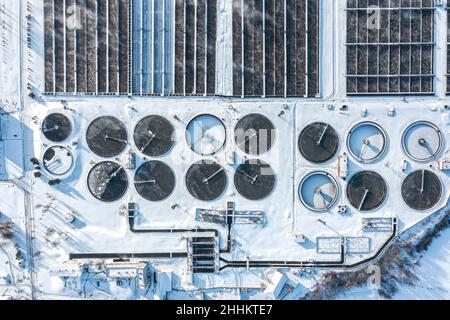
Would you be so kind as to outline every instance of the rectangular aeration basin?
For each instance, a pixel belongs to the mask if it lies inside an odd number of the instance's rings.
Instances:
[[[316,97],[319,93],[319,0],[233,0],[233,94],[238,96],[309,97]]]
[[[377,95],[434,94],[434,69],[433,65],[434,47],[434,0],[347,0],[347,95]]]
[[[44,0],[45,30],[45,92],[49,94],[127,94],[129,90],[129,0],[106,0],[102,1],[90,0]]]
[[[216,26],[217,15],[216,0],[134,0],[133,11],[133,93],[141,95],[211,95],[215,95],[216,73]]]

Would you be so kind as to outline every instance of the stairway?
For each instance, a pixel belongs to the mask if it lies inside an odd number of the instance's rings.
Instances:
[[[193,273],[215,273],[217,270],[217,262],[218,246],[216,238],[212,237],[193,237],[188,239],[188,264],[191,269]]]

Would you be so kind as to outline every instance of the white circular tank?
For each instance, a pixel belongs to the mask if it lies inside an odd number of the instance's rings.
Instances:
[[[433,123],[425,121],[420,121],[412,124],[404,131],[402,138],[402,143],[403,149],[407,156],[417,162],[426,163],[438,158],[442,151],[444,144],[444,137],[442,131]]]
[[[68,174],[72,168],[74,163],[74,158],[72,152],[68,149],[64,147],[60,146],[52,146],[44,152],[43,161],[44,167],[50,174],[58,176],[62,176]]]
[[[368,122],[362,122],[355,125],[348,134],[347,139],[347,146],[350,153],[357,161],[364,163],[369,163],[377,161],[383,156],[387,149],[388,141],[387,135],[382,127],[376,123],[366,121]]]
[[[316,171],[308,174],[301,181],[299,188],[299,197],[304,206],[313,211],[318,212],[323,212],[332,208],[336,203],[340,195],[340,189],[337,180],[330,174],[324,171]]]

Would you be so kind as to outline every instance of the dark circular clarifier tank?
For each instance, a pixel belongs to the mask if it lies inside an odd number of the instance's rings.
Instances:
[[[235,128],[235,141],[237,146],[243,151],[248,154],[257,155],[267,152],[272,146],[274,142],[275,136],[274,132],[275,128],[271,121],[265,116],[258,114],[250,114],[240,119]]]
[[[248,160],[236,167],[236,171],[234,177],[234,181],[237,191],[245,198],[251,200],[260,200],[266,198],[274,189],[276,178],[274,173],[270,165],[260,160]]]
[[[325,163],[336,155],[339,145],[339,137],[335,129],[328,124],[320,122],[316,122],[309,125],[301,132],[298,143],[300,152],[306,160],[315,163]]]
[[[152,115],[141,120],[137,125],[134,132],[134,140],[137,147],[141,152],[148,156],[157,157],[162,156],[170,151],[174,143],[173,138],[174,128],[170,122],[165,118],[160,116]]]
[[[123,123],[119,120],[110,116],[104,116],[93,121],[88,128],[86,138],[90,149],[98,156],[108,158],[118,156],[126,147],[127,143],[127,132]]]
[[[167,165],[160,161],[151,161],[145,163],[138,168],[134,180],[134,184],[137,191],[144,199],[151,201],[161,201],[169,197],[173,192],[175,185],[175,176],[171,168]]]
[[[88,187],[92,195],[99,200],[105,202],[113,202],[123,197],[127,190],[128,186],[128,177],[123,167],[116,163],[112,162],[101,162],[92,168],[88,176]]]
[[[227,183],[227,178],[225,170],[222,166],[215,162],[211,161],[200,161],[191,166],[186,175],[186,185],[191,195],[195,198],[202,201],[212,201],[220,197],[225,190]]]
[[[380,207],[384,202],[387,196],[387,185],[384,179],[378,173],[371,171],[361,171],[352,176],[349,181],[347,187],[347,196],[352,206],[361,211],[372,211]]]
[[[439,201],[442,195],[442,185],[436,174],[428,170],[419,170],[413,172],[407,176],[403,182],[401,190],[403,199],[410,208],[421,211],[427,210],[433,208]]]
[[[64,115],[60,113],[52,113],[45,118],[42,124],[42,131],[45,137],[49,140],[53,142],[61,142],[65,140],[69,137],[72,132],[72,125],[69,119]]]

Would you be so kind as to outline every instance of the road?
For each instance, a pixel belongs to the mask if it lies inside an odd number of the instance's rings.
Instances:
[[[25,129],[29,126],[30,119],[29,114],[29,105],[27,102],[27,78],[28,70],[26,62],[27,52],[27,45],[25,44],[27,37],[24,37],[27,24],[25,20],[25,12],[27,4],[27,0],[20,0],[20,8],[19,21],[20,25],[19,42],[20,57],[19,100],[22,112],[21,116],[22,126],[23,158],[23,165],[24,171],[23,184],[22,188],[25,193],[25,217],[26,249],[26,253],[30,277],[31,293],[32,300],[36,300],[36,272],[34,262],[34,245],[33,241],[34,235],[33,208],[32,185],[33,178],[31,169],[29,171],[30,162],[29,155],[33,148],[32,137],[28,136],[30,131]]]

